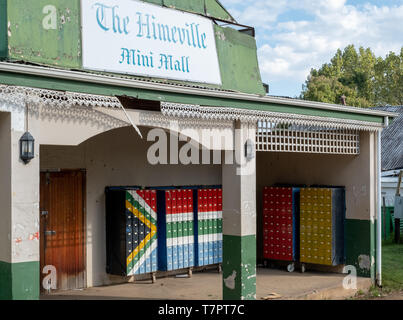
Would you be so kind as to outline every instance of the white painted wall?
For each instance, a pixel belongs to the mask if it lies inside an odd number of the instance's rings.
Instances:
[[[19,141],[24,132],[27,130],[27,124],[25,120],[25,106],[6,102],[0,100],[0,111],[7,112],[6,120],[3,116],[2,130],[2,138],[5,152],[2,157],[3,158],[2,173],[7,181],[10,177],[10,185],[6,182],[1,186],[4,190],[3,198],[11,200],[9,208],[6,200],[2,215],[6,216],[6,222],[4,228],[10,230],[5,234],[9,245],[11,241],[11,254],[8,262],[18,263],[23,262],[39,261],[39,239],[35,236],[39,230],[39,162],[38,141],[36,141],[36,157],[29,164],[25,165],[20,159]],[[34,136],[37,131],[37,123],[29,121],[29,130]],[[8,225],[7,219],[10,219],[12,225]]]
[[[39,230],[39,146],[38,141],[35,141],[35,158],[26,165],[20,158],[20,150],[19,141],[24,132],[18,131],[12,131],[12,224],[12,258],[14,263],[19,262],[39,261],[39,239],[38,234]],[[29,126],[29,130],[35,137],[36,127],[36,123]]]
[[[161,165],[153,166],[148,164],[146,156],[147,150],[151,143],[141,139],[131,126],[107,132],[90,139],[78,146],[51,146],[43,145],[40,150],[41,170],[52,169],[87,169],[87,283],[88,287],[103,285],[124,279],[109,276],[105,272],[106,261],[105,236],[105,227],[104,190],[106,186],[135,185],[147,186],[188,185],[212,185],[221,184],[221,165]],[[146,136],[147,130],[143,129],[143,136]]]
[[[234,164],[222,165],[223,205],[223,235],[242,236],[256,235],[256,153],[254,147],[253,154],[253,159],[246,161],[244,148],[245,144],[248,140],[255,142],[256,128],[253,124],[243,123],[237,121],[236,126],[237,131],[235,145],[236,145],[234,158],[237,159]]]

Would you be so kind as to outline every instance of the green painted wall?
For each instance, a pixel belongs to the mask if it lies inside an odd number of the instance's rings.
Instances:
[[[217,48],[220,59],[221,74],[223,85],[223,89],[231,90],[231,88],[238,88],[240,92],[253,93],[264,95],[265,93],[262,82],[257,57],[257,51],[256,42],[254,38],[230,28],[224,28],[219,26],[215,26]]]
[[[80,4],[79,0],[37,0],[33,1],[19,0],[8,1],[8,18],[10,22],[10,33],[9,42],[10,50],[9,55],[12,60],[22,60],[42,64],[46,64],[59,66],[67,68],[80,68],[81,62],[80,19],[80,14],[79,12]],[[43,28],[43,22],[49,14],[43,13],[44,6],[53,5],[57,10],[57,28],[47,30]]]
[[[7,15],[10,22],[10,29],[8,58],[12,60],[25,61],[45,65],[56,66],[68,69],[82,69],[81,58],[80,15],[80,0],[40,0],[34,1],[14,0],[7,2],[8,11]],[[227,90],[264,95],[265,94],[258,67],[256,43],[254,38],[229,28],[221,28],[217,26],[215,30],[218,55],[222,79],[222,86],[194,83],[203,87],[220,88]],[[163,5],[189,11],[204,14],[205,10],[204,0],[185,1],[181,0],[164,0]],[[50,5],[56,8],[57,25],[56,29],[45,29],[43,25],[50,13],[43,10]],[[210,16],[229,17],[228,13],[214,0],[209,0],[208,5]],[[0,44],[7,51],[7,36]],[[4,38],[7,34],[5,29],[0,32]],[[158,0],[149,0],[148,2],[160,4]],[[169,81],[175,83],[184,83],[179,81]],[[7,0],[0,0],[4,5]]]
[[[9,263],[0,261],[0,300],[39,300],[40,289],[39,278],[40,266],[39,262]]]
[[[237,236],[223,235],[223,261],[222,265],[223,271],[223,300],[252,300],[256,299],[256,235],[244,236]]]
[[[357,273],[359,276],[375,278],[375,264],[376,258],[375,254],[376,236],[375,231],[376,225],[369,220],[346,219],[345,232],[346,265],[354,265],[357,269]],[[369,266],[367,259],[369,257]]]
[[[204,0],[191,0],[193,1],[185,0],[162,0],[163,4],[167,7],[173,8],[181,10],[188,11],[196,13],[203,14],[205,13],[205,9]]]
[[[157,4],[162,6],[163,4],[163,0],[142,0],[145,2],[150,3]]]
[[[211,17],[218,18],[224,20],[230,21],[234,21],[234,19],[223,7],[220,3],[214,0],[205,0],[206,14]]]
[[[156,4],[185,11],[191,12],[208,16],[229,21],[234,21],[233,17],[229,14],[221,4],[215,0],[154,0],[142,0],[145,2]]]
[[[7,53],[8,49],[7,50],[8,45],[7,28],[7,1],[5,0],[0,0],[0,59],[5,58],[7,57]]]

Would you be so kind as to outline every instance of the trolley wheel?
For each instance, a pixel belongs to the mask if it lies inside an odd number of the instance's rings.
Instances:
[[[218,266],[218,273],[222,273],[222,266],[220,263]]]
[[[302,264],[301,267],[301,273],[304,273],[306,271],[306,267],[305,264]]]
[[[294,263],[290,263],[292,264],[288,264],[287,267],[287,271],[291,273],[294,272],[295,268],[295,267]]]
[[[156,281],[156,274],[154,273],[152,273],[152,283],[155,283]]]
[[[263,263],[264,267],[267,268],[268,264],[267,260],[264,260]]]
[[[188,270],[188,277],[191,278],[192,276],[193,270],[194,269],[190,268]]]

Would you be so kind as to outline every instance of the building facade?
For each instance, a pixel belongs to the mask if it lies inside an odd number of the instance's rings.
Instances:
[[[0,236],[0,299],[38,299],[53,261],[59,259],[58,289],[91,287],[129,281],[128,277],[107,274],[106,266],[105,188],[113,186],[135,186],[154,188],[161,186],[222,186],[223,242],[223,299],[254,299],[256,295],[256,263],[263,260],[263,187],[278,184],[313,186],[343,186],[346,191],[346,212],[344,228],[345,264],[356,267],[358,274],[380,280],[380,261],[377,217],[380,211],[380,134],[395,113],[266,96],[260,76],[253,28],[240,25],[216,0],[82,1],[52,0],[29,2],[0,0],[0,146],[3,151],[0,156],[2,220]],[[34,139],[33,157],[27,164],[21,156],[21,137],[28,131]],[[167,158],[158,154],[156,162],[150,161],[150,151],[161,136],[166,133]],[[193,154],[192,150],[210,151]]]

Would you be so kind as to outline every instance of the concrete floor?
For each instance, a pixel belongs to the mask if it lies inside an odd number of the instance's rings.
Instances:
[[[176,299],[187,300],[222,300],[222,285],[221,274],[213,270],[193,274],[192,278],[183,278],[173,277],[157,279],[157,282],[153,284],[149,281],[141,281],[110,286],[89,288],[89,289],[58,292],[42,296],[43,300],[95,300],[103,299],[112,300],[129,299],[172,300]],[[343,299],[351,297],[359,290],[365,291],[371,284],[370,279],[362,278],[357,279],[357,290],[345,290],[342,286],[342,282],[345,275],[341,274],[312,272],[301,273],[299,272],[289,273],[285,271],[276,269],[258,269],[257,276],[257,299],[262,299],[273,293],[280,295],[279,299]]]

